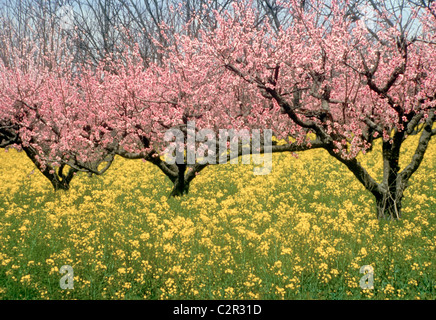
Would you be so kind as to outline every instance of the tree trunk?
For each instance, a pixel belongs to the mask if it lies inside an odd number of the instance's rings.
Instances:
[[[177,178],[173,181],[174,185],[170,195],[172,197],[182,196],[188,193],[189,191],[189,182],[185,180],[185,173],[187,166],[186,164],[177,164],[178,169],[178,173]]]
[[[29,147],[23,147],[23,149],[27,155],[41,172],[51,183],[55,191],[60,190],[69,190],[71,180],[73,179],[74,173],[78,171],[70,167],[68,174],[65,176],[63,173],[64,166],[61,166],[58,173],[57,173],[55,169],[49,165],[45,166],[44,170],[41,169],[41,164],[36,157],[37,153],[33,148]]]
[[[69,190],[69,183],[66,181],[62,180],[55,174],[51,174],[47,175],[44,171],[43,173],[50,181],[55,191],[62,190]]]
[[[393,194],[389,192],[386,192],[381,195],[376,196],[376,201],[377,219],[387,219],[396,220],[400,219],[401,215],[401,205],[402,195],[397,193],[398,194]]]
[[[178,178],[174,183],[174,185],[172,190],[170,194],[171,197],[180,197],[184,195],[188,194],[189,190],[190,183],[183,179],[182,178],[181,181]]]
[[[383,173],[382,192],[374,194],[376,198],[377,216],[380,219],[389,219],[396,220],[401,218],[401,202],[407,183],[399,173],[400,169],[399,165],[400,151],[401,146],[404,140],[405,131],[396,131],[391,142],[385,141],[382,143],[383,165]]]

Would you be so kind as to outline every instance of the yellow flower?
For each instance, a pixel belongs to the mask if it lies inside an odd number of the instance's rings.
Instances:
[[[140,236],[140,238],[142,241],[146,241],[150,238],[150,234],[147,232],[142,233]]]
[[[141,257],[141,253],[139,251],[135,250],[132,252],[132,259],[135,260],[139,259]]]
[[[292,249],[290,248],[282,248],[281,255],[290,255],[292,253]]]
[[[294,272],[299,273],[300,273],[304,270],[303,269],[301,266],[297,265],[296,264],[293,268]]]
[[[225,294],[225,298],[231,298],[235,295],[235,291],[233,287],[228,287],[224,289]]]
[[[287,291],[283,288],[276,286],[275,289],[276,294],[280,296],[281,299],[283,299],[286,292]]]
[[[383,291],[385,295],[390,295],[395,293],[395,289],[394,288],[391,284],[387,284]]]
[[[322,271],[326,271],[328,269],[328,265],[325,263],[321,263],[319,266],[319,270]]]
[[[410,279],[408,282],[409,285],[416,286],[418,285],[418,282],[414,279]]]
[[[54,260],[52,259],[46,259],[46,263],[50,265],[53,265],[54,264]]]
[[[336,269],[332,269],[331,268],[330,273],[335,276],[339,275],[339,271]]]
[[[31,278],[31,275],[29,274],[30,275],[26,275],[21,278],[20,282],[22,283],[26,283],[30,282]]]

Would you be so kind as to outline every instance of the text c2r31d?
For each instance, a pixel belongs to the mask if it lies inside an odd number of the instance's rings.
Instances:
[[[257,315],[261,313],[261,306],[259,305],[234,305],[228,304],[230,305],[219,305],[217,309],[218,314],[223,315],[242,315],[246,314],[251,315]]]

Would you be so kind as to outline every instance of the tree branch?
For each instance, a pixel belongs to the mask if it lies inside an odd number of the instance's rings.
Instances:
[[[361,184],[377,198],[381,196],[384,191],[382,185],[376,182],[362,165],[358,162],[356,158],[350,159],[344,159],[338,154],[334,150],[334,145],[330,145],[324,149],[330,152],[328,153],[342,163],[346,165],[348,169],[352,172]]]
[[[400,174],[401,179],[403,183],[407,183],[412,174],[417,170],[423,159],[428,146],[432,136],[436,134],[436,129],[431,130],[434,122],[434,114],[433,110],[427,119],[423,130],[417,147],[410,163],[404,168]]]

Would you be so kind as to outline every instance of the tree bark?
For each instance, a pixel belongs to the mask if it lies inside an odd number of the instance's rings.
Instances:
[[[74,174],[77,170],[70,168],[66,176],[63,173],[64,166],[60,167],[58,173],[53,167],[47,164],[42,170],[41,163],[36,159],[37,152],[31,147],[23,147],[23,149],[26,153],[26,154],[32,161],[45,177],[49,180],[53,187],[55,191],[62,190],[69,190],[70,183],[74,176]]]
[[[189,191],[189,183],[185,183],[185,173],[187,166],[186,164],[177,164],[178,171],[177,176],[177,178],[173,181],[174,185],[172,190],[170,194],[171,197],[175,197],[182,196],[188,193]]]
[[[174,186],[170,194],[171,197],[176,197],[186,195],[189,193],[190,184],[199,172],[208,166],[208,163],[202,164],[198,163],[190,167],[184,164],[176,166],[179,168],[177,179],[173,180]]]
[[[398,193],[394,194],[388,191],[381,195],[377,195],[376,200],[377,219],[389,219],[396,220],[400,219],[401,215],[401,201],[403,196],[402,193]]]

